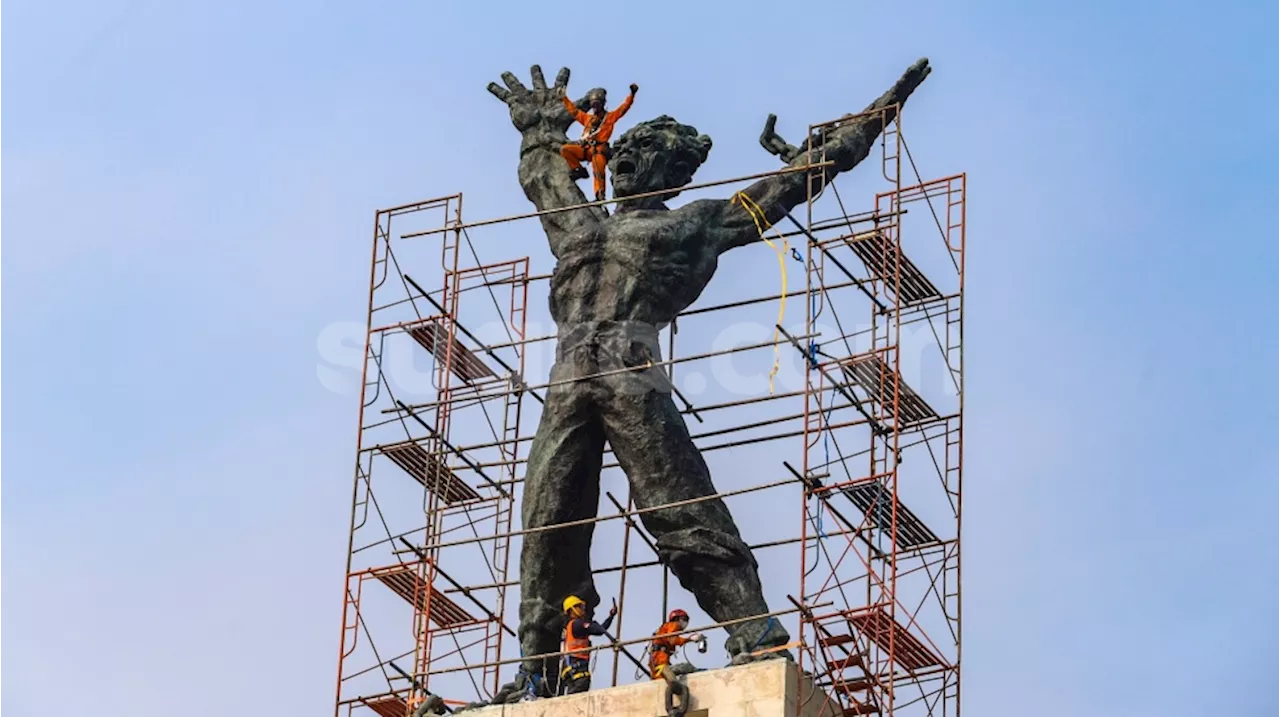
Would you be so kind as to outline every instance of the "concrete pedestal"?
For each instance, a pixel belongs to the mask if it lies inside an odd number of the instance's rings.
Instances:
[[[695,673],[685,678],[690,694],[690,707],[686,717],[837,717],[841,711],[837,704],[827,699],[827,695],[814,689],[810,680],[800,678],[795,664],[784,660],[769,660],[756,663]],[[665,682],[640,683],[612,688],[594,688],[587,693],[501,706],[495,706],[466,712],[467,717],[664,717]]]

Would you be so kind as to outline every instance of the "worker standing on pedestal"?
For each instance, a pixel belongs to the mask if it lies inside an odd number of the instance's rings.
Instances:
[[[706,637],[699,633],[684,635],[676,634],[688,630],[689,618],[687,612],[677,608],[669,613],[667,620],[654,634],[650,647],[649,667],[651,679],[658,680],[664,678],[664,672],[670,671],[674,677],[698,670],[689,663],[670,664],[677,648],[692,642],[699,644],[699,652],[705,653],[707,648]]]
[[[605,636],[617,612],[616,602],[611,608],[608,616],[603,623],[597,623],[587,617],[587,602],[575,595],[569,595],[563,602],[563,607],[567,620],[564,630],[562,651],[565,653],[560,674],[560,694],[574,694],[587,691],[590,687],[590,636]]]

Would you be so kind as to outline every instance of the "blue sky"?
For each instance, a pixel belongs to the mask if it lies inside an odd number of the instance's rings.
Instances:
[[[4,383],[4,640],[9,659],[3,701],[18,716],[46,708],[50,695],[74,694],[101,715],[324,714],[331,702],[356,400],[321,385],[318,337],[335,322],[363,321],[372,209],[462,190],[471,219],[526,210],[514,173],[518,140],[502,107],[483,88],[503,70],[574,68],[573,87],[642,85],[630,122],[668,112],[715,138],[705,180],[773,168],[755,141],[765,114],[778,112],[783,135],[865,105],[917,57],[929,56],[935,71],[908,106],[906,132],[927,176],[966,171],[970,180],[965,538],[965,708],[975,714],[1258,715],[1276,712],[1275,594],[1276,396],[1276,290],[1274,8],[1251,2],[911,4],[652,3],[624,10],[518,3],[11,2],[4,31],[8,260],[2,271],[10,372]],[[480,248],[487,258],[526,252],[549,267],[541,237],[530,233]],[[772,257],[762,252],[731,264],[773,283]]]

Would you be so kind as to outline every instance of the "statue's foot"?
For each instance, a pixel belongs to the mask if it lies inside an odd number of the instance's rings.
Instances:
[[[521,665],[513,681],[502,686],[488,704],[494,705],[513,704],[522,701],[550,697],[550,686],[541,675],[529,672],[525,666]]]
[[[781,623],[774,618],[741,624],[724,644],[731,658],[731,664],[744,664],[762,659],[795,659],[783,648],[790,643],[790,636]]]
[[[676,663],[668,665],[666,672],[673,677],[678,678],[690,674],[703,671],[703,669],[695,666],[690,663]]]
[[[442,698],[437,695],[430,695],[418,706],[413,713],[413,717],[426,717],[430,715],[443,715],[446,711],[445,705]]]
[[[745,652],[734,656],[731,659],[730,666],[735,666],[768,660],[782,659],[788,661],[795,662],[795,659],[789,650],[777,650],[773,651]]]

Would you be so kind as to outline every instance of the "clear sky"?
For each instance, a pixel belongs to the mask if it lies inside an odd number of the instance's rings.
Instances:
[[[724,3],[652,2],[608,9],[598,4],[439,2],[11,2],[3,25],[9,260],[3,267],[3,316],[11,369],[4,382],[3,649],[8,657],[2,706],[29,716],[64,698],[99,715],[326,714],[331,708],[356,399],[321,384],[319,342],[327,326],[364,319],[370,215],[375,208],[462,190],[471,219],[526,210],[515,176],[518,137],[485,85],[505,70],[574,68],[573,88],[643,86],[630,122],[668,112],[715,138],[705,180],[775,167],[755,143],[764,115],[778,113],[783,134],[864,106],[917,57],[929,56],[935,71],[908,107],[908,137],[926,175],[968,171],[970,190],[965,537],[965,710],[974,715],[1263,715],[1277,712],[1276,599],[1276,317],[1275,6],[1241,2]],[[549,265],[542,237],[533,234],[480,250],[493,259],[524,251]],[[764,251],[734,264],[776,281]]]

